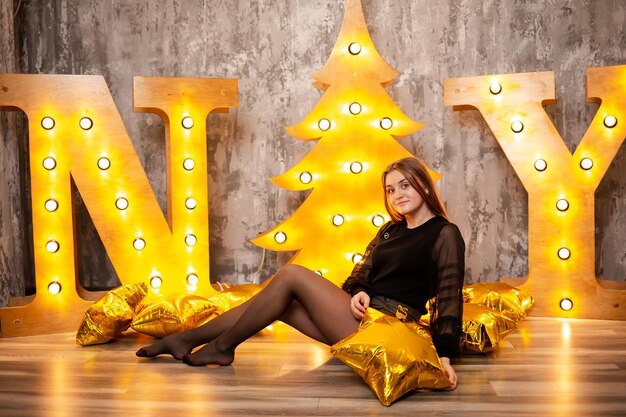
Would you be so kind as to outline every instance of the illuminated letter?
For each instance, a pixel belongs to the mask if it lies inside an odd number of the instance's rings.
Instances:
[[[237,81],[233,79],[201,79],[136,77],[134,83],[134,107],[138,111],[159,113],[165,122],[167,158],[167,221],[163,216],[145,173],[103,78],[98,76],[26,75],[0,74],[0,110],[24,110],[29,120],[30,156],[36,294],[30,305],[0,309],[2,336],[45,333],[76,329],[83,312],[89,303],[77,294],[75,259],[74,229],[72,212],[71,179],[77,187],[122,284],[144,281],[149,284],[154,276],[160,277],[162,285],[152,290],[156,293],[166,294],[190,292],[205,296],[214,293],[209,280],[207,167],[205,119],[210,111],[224,111],[237,106]],[[189,285],[185,279],[192,272],[200,278],[196,286]]]
[[[595,274],[594,217],[594,192],[620,147],[626,134],[626,65],[587,69],[587,95],[589,100],[601,103],[596,115],[575,152],[571,154],[543,109],[543,105],[555,103],[555,89],[554,72],[515,74],[446,79],[444,85],[445,106],[454,106],[455,110],[475,108],[480,111],[526,189],[528,193],[529,223],[528,275],[522,286],[538,300],[531,313],[535,315],[626,320],[626,291],[605,288],[610,285],[608,281],[599,282]],[[568,298],[574,305],[569,312],[560,308],[560,300]],[[520,280],[508,279],[509,283],[519,286]]]

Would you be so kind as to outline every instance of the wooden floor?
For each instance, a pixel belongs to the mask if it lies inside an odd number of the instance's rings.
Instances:
[[[165,417],[282,415],[363,416],[375,415],[396,416],[434,415],[493,416],[593,416],[626,415],[626,322],[529,318],[491,354],[479,356],[463,356],[455,367],[459,376],[459,387],[453,392],[413,393],[389,407],[382,406],[369,389],[350,369],[331,357],[326,346],[313,342],[284,326],[272,333],[266,331],[240,346],[233,366],[193,368],[169,358],[146,360],[136,358],[133,351],[150,341],[149,337],[130,332],[114,343],[84,348],[75,345],[73,334],[0,339],[0,416],[91,416],[161,416]]]

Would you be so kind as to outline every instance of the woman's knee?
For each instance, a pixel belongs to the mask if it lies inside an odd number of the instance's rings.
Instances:
[[[306,268],[299,265],[291,264],[287,264],[282,267],[275,275],[273,280],[285,283],[293,283],[306,279],[308,275],[313,272]]]

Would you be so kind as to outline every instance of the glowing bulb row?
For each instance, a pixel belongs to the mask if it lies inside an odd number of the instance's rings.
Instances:
[[[312,174],[311,173],[307,171],[303,171],[299,176],[299,180],[304,184],[308,184],[312,182],[313,178]],[[355,174],[361,173],[363,169],[363,165],[359,162],[358,161],[356,162],[352,162],[350,165],[350,171]]]
[[[393,125],[393,120],[388,117],[384,117],[379,120],[379,126],[384,130],[389,130]],[[318,121],[318,128],[322,131],[326,131],[330,129],[332,125],[329,119],[323,118]],[[362,106],[357,102],[352,102],[348,108],[351,114],[356,115],[360,114],[362,110]]]
[[[56,160],[52,157],[45,157],[42,163],[43,167],[47,170],[51,170],[55,169],[57,164]],[[111,161],[106,157],[102,157],[98,159],[97,164],[98,168],[102,170],[108,170],[111,166]],[[188,158],[183,161],[183,167],[186,171],[190,171],[194,169],[195,163],[193,159]]]
[[[41,119],[41,124],[42,128],[46,130],[50,130],[54,128],[56,123],[52,117],[47,116]],[[79,126],[84,130],[90,130],[93,126],[93,120],[88,117],[82,117],[79,122]],[[184,116],[181,121],[182,126],[186,129],[191,129],[194,125],[194,120],[188,116]]]
[[[287,241],[287,236],[284,232],[280,231],[274,234],[274,239],[279,245]],[[374,226],[379,227],[383,225],[386,219],[381,215],[374,215],[371,221]],[[337,214],[333,216],[332,221],[333,225],[338,227],[344,224],[345,220],[344,216],[340,215],[341,214]]]
[[[581,159],[579,166],[584,170],[590,170],[593,166],[594,164],[592,159],[588,157],[586,157]],[[547,162],[543,159],[537,159],[534,164],[534,167],[537,171],[542,172],[546,170],[548,166]]]

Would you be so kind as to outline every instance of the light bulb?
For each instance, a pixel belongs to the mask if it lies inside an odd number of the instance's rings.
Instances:
[[[534,164],[534,166],[536,170],[541,172],[546,170],[547,168],[547,163],[545,160],[541,159],[537,159]]]
[[[342,215],[338,214],[337,214],[333,216],[332,223],[336,226],[341,226],[344,222],[344,218]]]
[[[285,233],[283,232],[277,232],[274,236],[274,240],[278,243],[280,244],[284,243],[287,239],[287,237]]]
[[[490,93],[494,95],[498,95],[502,91],[502,87],[501,84],[496,81],[493,81],[490,86],[489,89]]]
[[[571,254],[570,250],[568,248],[564,247],[563,247],[559,249],[557,253],[559,258],[563,260],[566,260],[570,258]]]
[[[187,234],[184,240],[186,245],[192,247],[190,246],[195,246],[197,242],[197,239],[195,235],[193,234]]]
[[[383,225],[385,221],[384,217],[381,215],[375,215],[372,219],[372,223],[377,227],[379,227]]]
[[[93,126],[93,120],[88,117],[84,117],[82,118],[81,118],[79,123],[80,127],[84,130],[90,130]]]
[[[183,118],[181,122],[182,126],[186,129],[190,129],[194,126],[194,122],[192,118],[188,116],[187,116]]]
[[[56,161],[54,158],[50,157],[46,157],[43,161],[43,167],[47,170],[53,170],[56,166]]]
[[[190,210],[192,210],[196,208],[197,207],[197,203],[195,199],[190,197],[185,200],[185,207]]]
[[[190,171],[194,169],[195,165],[195,163],[193,159],[188,158],[183,161],[183,167],[186,171]]]
[[[50,199],[46,201],[44,205],[47,211],[52,212],[56,211],[58,209],[59,205],[57,201],[53,199]]]
[[[322,272],[319,270],[314,270],[314,274],[315,273],[320,276],[323,276]]]
[[[524,124],[520,121],[518,120],[516,120],[511,123],[511,130],[516,133],[520,133],[524,128]]]
[[[567,298],[562,298],[564,299],[561,299],[559,304],[561,309],[565,311],[570,311],[573,307],[573,303],[571,299]]]
[[[617,119],[615,116],[611,115],[605,117],[603,122],[606,127],[608,128],[612,128],[616,126],[617,124]]]
[[[319,120],[318,125],[319,129],[323,131],[327,131],[331,126],[331,124],[329,120],[325,118],[323,118]]]
[[[352,257],[352,261],[354,264],[358,264],[363,258],[363,256],[359,253],[355,253]]]
[[[62,287],[60,283],[56,281],[52,281],[48,286],[48,290],[50,294],[56,295],[60,293],[62,289]]]
[[[385,117],[381,119],[379,123],[381,128],[385,130],[387,130],[391,128],[393,124],[393,122],[389,117]]]
[[[195,273],[192,273],[188,274],[186,279],[188,284],[192,286],[197,286],[197,285],[199,281],[199,277]]]
[[[361,51],[361,46],[358,42],[354,42],[349,45],[348,49],[351,55],[358,55]]]
[[[355,174],[362,172],[363,167],[361,163],[359,162],[352,162],[350,166],[350,171]]]
[[[565,199],[559,199],[556,204],[557,209],[562,212],[567,211],[569,207],[569,202]]]
[[[110,168],[111,164],[110,160],[109,159],[105,157],[102,157],[98,159],[97,164],[98,168],[102,170],[107,170]]]
[[[115,205],[119,210],[125,210],[128,208],[129,204],[128,200],[125,198],[121,197],[116,200]]]
[[[144,239],[140,238],[136,238],[133,242],[133,246],[136,250],[140,251],[144,249],[146,247],[146,243]]]
[[[580,162],[580,167],[584,170],[590,170],[593,166],[593,162],[590,158],[586,157],[588,158],[583,158]]]
[[[162,285],[162,279],[160,276],[156,275],[154,276],[152,276],[150,280],[150,284],[153,289],[157,289],[161,287]]]
[[[46,244],[46,250],[50,253],[56,253],[60,248],[60,246],[58,242],[54,240],[49,240]]]
[[[360,113],[362,109],[361,105],[359,103],[355,102],[354,102],[349,105],[349,110],[351,114],[356,115]]]
[[[312,180],[312,175],[307,171],[305,171],[301,173],[299,177],[300,181],[304,184],[309,184]]]
[[[50,130],[55,127],[55,122],[53,118],[49,117],[44,117],[41,121],[41,126],[46,130]]]

